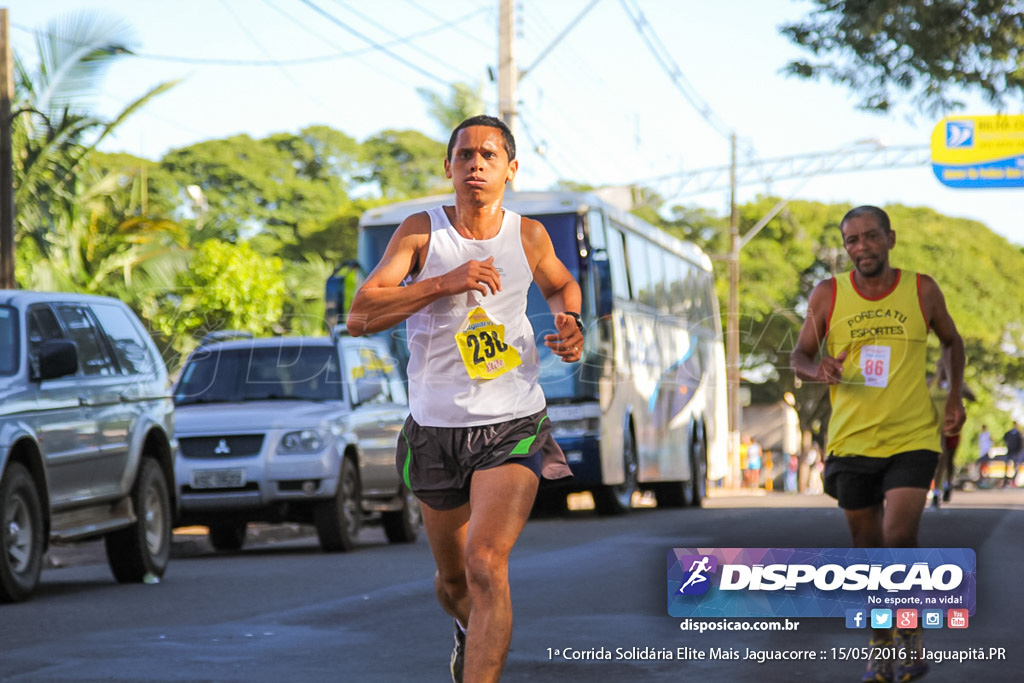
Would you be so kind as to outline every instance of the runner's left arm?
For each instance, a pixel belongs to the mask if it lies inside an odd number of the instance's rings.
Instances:
[[[523,218],[522,231],[524,249],[532,269],[534,279],[553,313],[557,332],[545,336],[545,344],[565,362],[575,362],[581,358],[583,347],[583,335],[574,318],[566,313],[580,313],[582,302],[581,288],[555,253],[550,237],[542,224],[535,220]]]
[[[921,275],[921,288],[920,293],[923,309],[927,312],[929,325],[941,342],[944,361],[949,372],[949,393],[946,403],[942,431],[944,435],[952,436],[960,432],[966,417],[963,402],[963,383],[965,360],[963,341],[948,310],[942,293],[936,282],[928,275]]]

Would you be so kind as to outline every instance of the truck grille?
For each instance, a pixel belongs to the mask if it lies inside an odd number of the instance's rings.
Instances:
[[[216,436],[192,437],[178,437],[179,445],[182,455],[191,458],[230,458],[254,456],[260,453],[264,439],[264,434]]]

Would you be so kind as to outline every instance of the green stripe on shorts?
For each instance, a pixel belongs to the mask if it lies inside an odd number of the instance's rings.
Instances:
[[[412,455],[411,451],[411,447],[403,429],[401,433],[402,437],[405,439],[407,446],[407,453],[402,470],[402,478],[407,489],[411,491],[412,489],[410,481],[410,471]]]
[[[537,434],[520,440],[512,450],[510,455],[522,455],[527,456],[530,454],[530,450],[529,450],[539,433],[541,426],[548,417],[546,414],[538,424]]]

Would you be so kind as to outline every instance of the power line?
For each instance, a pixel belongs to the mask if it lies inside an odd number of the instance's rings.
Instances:
[[[451,87],[449,82],[397,54],[384,45],[366,36],[315,4],[310,0],[299,0],[304,4],[342,29],[378,49],[405,66],[434,81],[441,83],[446,87]]]
[[[289,71],[281,64],[275,60],[262,43],[258,41],[254,34],[248,29],[230,6],[226,0],[221,0],[221,4],[249,40],[266,56],[272,59],[280,72],[293,86],[313,103],[326,111],[331,111],[324,103],[313,95],[298,83]]]
[[[734,131],[725,122],[698,93],[660,40],[635,0],[620,0],[621,4],[633,22],[636,29],[661,67],[665,71],[684,97],[710,126],[728,140]]]
[[[455,29],[462,35],[477,43],[479,45],[489,49],[493,49],[493,43],[484,41],[477,36],[462,29],[456,27],[462,22],[457,20],[453,22],[449,22],[451,27]],[[433,12],[415,0],[406,0],[407,3],[415,7],[424,14],[438,21],[446,21],[443,17]],[[487,8],[483,6],[466,17],[473,16],[477,14],[491,11]]]
[[[333,41],[297,19],[292,13],[282,9],[275,4],[272,0],[263,0],[264,4],[283,16],[290,22],[305,32],[318,38],[322,43],[331,47],[335,47]]]
[[[350,5],[342,0],[334,0],[336,4],[341,6],[370,25],[394,37],[401,37],[389,28],[360,12]],[[407,46],[437,63],[454,72],[462,74],[467,80],[472,79],[472,76],[467,75],[461,68],[450,64],[441,59],[429,51],[409,42]]]
[[[348,50],[329,54],[295,58],[263,60],[228,58],[209,58],[131,51],[126,52],[126,56],[146,60],[196,65],[264,68],[283,66],[297,66],[328,62],[362,56],[381,50],[381,47],[372,46],[353,50]],[[456,19],[380,44],[384,47],[399,46],[429,35],[457,26],[487,11],[486,8],[478,8]],[[45,37],[61,40],[67,44],[78,45],[75,42],[40,29],[36,29],[12,22],[11,27],[36,37]],[[315,35],[323,39],[322,35],[309,31]]]

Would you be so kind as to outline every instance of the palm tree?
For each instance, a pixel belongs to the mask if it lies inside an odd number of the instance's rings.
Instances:
[[[109,199],[121,191],[121,179],[99,173],[88,164],[90,154],[122,122],[150,100],[176,84],[163,82],[132,102],[112,120],[103,120],[89,112],[90,99],[99,91],[102,78],[113,61],[130,53],[131,29],[122,20],[97,13],[79,13],[57,18],[37,35],[38,67],[31,73],[24,60],[15,55],[15,91],[13,136],[18,276],[36,286],[113,293],[131,279],[131,270],[155,255],[157,245],[182,244],[180,232],[172,221],[127,213],[117,214],[119,206]]]

